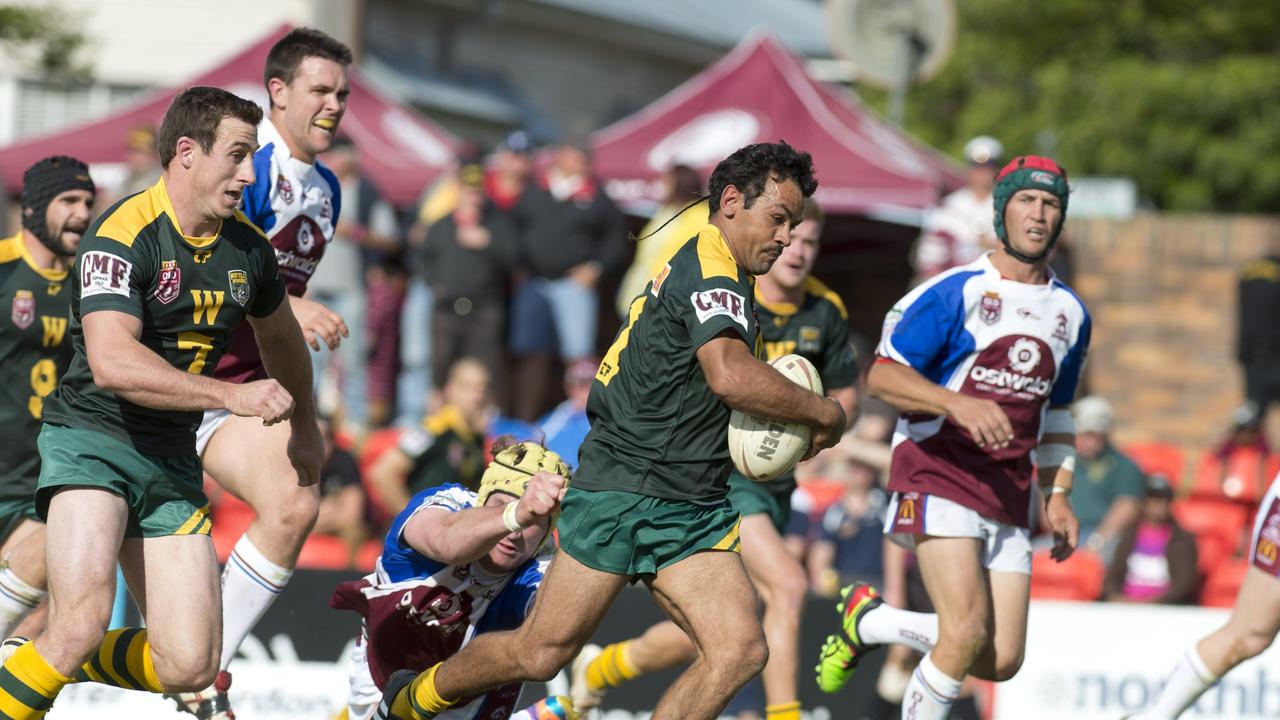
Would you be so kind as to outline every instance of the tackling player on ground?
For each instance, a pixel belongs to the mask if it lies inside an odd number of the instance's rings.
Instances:
[[[350,661],[349,720],[369,720],[380,701],[389,676],[400,668],[420,672],[454,654],[477,633],[514,629],[526,618],[546,566],[535,557],[553,531],[570,470],[559,456],[536,443],[526,442],[498,449],[474,493],[455,483],[420,491],[393,522],[375,571],[361,580],[341,584],[330,601],[332,607],[357,611],[364,619],[361,636]],[[440,715],[451,720],[484,720],[511,715],[522,688],[518,681],[483,694]],[[542,705],[567,711],[561,717],[573,717],[567,700],[548,699]]]
[[[19,647],[0,669],[0,713],[11,720],[40,719],[66,684],[85,680],[154,692],[190,691],[209,685],[217,671],[221,637],[217,560],[208,535],[211,525],[194,438],[202,411],[217,407],[272,423],[291,421],[290,474],[303,486],[317,481],[322,445],[311,400],[311,367],[302,334],[290,308],[269,242],[236,208],[254,177],[252,163],[261,108],[217,88],[195,87],[178,94],[165,115],[158,136],[163,176],[152,188],[119,201],[90,227],[79,247],[73,280],[69,333],[75,354],[60,386],[45,402],[40,438],[41,472],[36,496],[37,510],[47,523],[47,556],[50,608],[48,627],[35,641]],[[275,378],[242,384],[225,383],[210,377],[233,329],[246,319],[254,325],[265,365]],[[117,556],[148,627],[106,630],[114,602]]]
[[[814,450],[833,445],[846,423],[839,403],[801,389],[759,359],[763,352],[752,299],[756,275],[766,273],[790,242],[790,230],[800,222],[805,198],[816,189],[810,156],[783,143],[750,145],[735,152],[718,165],[710,177],[710,223],[679,250],[629,307],[628,320],[601,362],[587,405],[592,427],[580,450],[580,466],[565,497],[559,528],[561,543],[527,621],[515,632],[482,635],[452,658],[415,677],[392,676],[383,698],[391,712],[374,716],[414,720],[434,717],[461,699],[519,680],[548,680],[581,650],[620,591],[629,583],[642,579],[665,612],[693,639],[699,656],[656,703],[655,720],[705,720],[716,717],[732,695],[764,666],[768,653],[760,625],[756,596],[738,555],[738,517],[726,500],[729,459],[726,429],[731,408],[814,426]]]
[[[45,398],[52,392],[70,361],[69,343],[64,343],[71,294],[66,276],[90,221],[97,191],[85,164],[71,157],[56,156],[43,159],[25,170],[21,199],[23,229],[16,235],[0,241],[0,304],[12,309],[7,322],[0,320],[0,366],[13,373],[7,382],[0,384],[0,425],[5,431],[5,441],[0,448],[0,562],[0,638],[10,635],[23,617],[36,608],[46,596],[45,529],[36,512],[34,496],[40,465],[36,443]],[[37,633],[43,622],[35,617],[17,632],[23,636]]]
[[[1070,411],[1090,340],[1090,319],[1080,299],[1046,267],[1062,228],[1069,195],[1066,172],[1050,159],[1028,156],[1015,159],[999,173],[994,191],[995,229],[1003,247],[971,263],[935,276],[909,293],[889,312],[868,382],[869,391],[900,409],[888,486],[893,493],[884,530],[894,542],[914,548],[936,614],[913,613],[884,605],[873,587],[857,584],[843,591],[841,630],[823,645],[818,680],[821,689],[833,693],[845,684],[862,654],[884,643],[904,643],[925,655],[909,682],[902,706],[903,719],[932,720],[946,717],[966,675],[999,682],[1014,677],[1024,658],[1031,558],[1028,526],[1033,468],[1037,468],[1045,503],[1044,520],[1054,535],[1053,557],[1060,562],[1073,552],[1079,527],[1068,501],[1074,464],[1074,428]]]
[[[1130,716],[1131,720],[1173,720],[1179,717],[1224,676],[1239,664],[1262,653],[1272,644],[1280,630],[1280,500],[1280,475],[1272,481],[1260,505],[1254,524],[1249,555],[1251,562],[1239,591],[1233,611],[1224,626],[1201,640],[1181,657],[1162,686],[1159,694],[1147,710]]]
[[[347,67],[353,58],[345,45],[318,31],[298,28],[285,35],[268,53],[264,76],[271,105],[268,118],[257,130],[258,149],[252,160],[256,180],[244,191],[243,206],[246,217],[265,232],[273,245],[291,304],[308,342],[316,349],[322,341],[333,349],[347,331],[342,319],[319,304],[301,297],[334,231],[340,208],[338,180],[315,157],[329,148],[347,104]],[[232,718],[227,693],[231,680],[228,668],[242,642],[291,578],[299,551],[316,520],[319,507],[319,487],[301,487],[295,482],[287,452],[292,428],[285,424],[266,425],[257,417],[236,417],[224,409],[206,412],[198,433],[197,450],[210,477],[253,508],[257,516],[235,546],[223,572],[223,641],[219,675],[213,687],[177,698],[179,707],[203,719]],[[213,377],[238,384],[267,376],[252,326],[238,328]]]
[[[806,357],[818,368],[828,395],[839,402],[849,420],[855,417],[857,364],[848,336],[847,313],[839,296],[810,274],[818,254],[823,218],[817,204],[811,198],[806,204],[802,222],[791,231],[791,242],[768,272],[758,278],[755,297],[761,332],[768,360],[795,352]],[[742,560],[764,603],[763,626],[769,649],[769,660],[763,672],[767,720],[798,720],[800,713],[797,688],[799,623],[807,588],[805,570],[785,546],[783,538],[790,514],[790,497],[796,486],[793,473],[766,483],[753,482],[734,471],[729,478],[729,501],[742,518]],[[670,621],[653,626],[641,637],[604,647],[588,645],[573,665],[573,702],[580,711],[598,705],[606,689],[638,676],[692,662],[698,654],[689,637]]]

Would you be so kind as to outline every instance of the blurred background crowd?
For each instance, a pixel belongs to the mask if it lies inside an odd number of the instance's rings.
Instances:
[[[54,150],[90,160],[106,206],[157,178],[154,125],[175,88],[206,82],[259,98],[261,56],[288,23],[320,26],[359,50],[341,142],[321,158],[342,182],[343,207],[337,233],[310,285],[312,296],[345,317],[352,334],[337,351],[314,355],[328,441],[321,515],[300,566],[370,568],[388,519],[429,483],[476,480],[489,443],[498,436],[538,437],[569,459],[587,432],[586,401],[601,351],[613,338],[628,302],[707,217],[701,196],[708,168],[741,143],[781,138],[814,153],[827,221],[815,274],[844,297],[864,371],[888,305],[912,284],[993,249],[991,186],[1001,160],[1027,151],[1055,155],[1072,173],[1071,217],[1054,269],[1081,292],[1099,327],[1084,396],[1075,406],[1080,458],[1073,497],[1087,551],[1061,566],[1037,552],[1031,593],[1040,598],[1229,606],[1244,572],[1248,527],[1267,482],[1276,475],[1280,360],[1280,169],[1257,160],[1278,149],[1273,6],[1232,1],[1177,13],[1156,2],[1126,3],[1123,9],[1081,0],[1034,6],[1003,0],[974,0],[949,9],[950,33],[939,68],[883,90],[842,51],[830,25],[847,3],[786,0],[627,3],[602,0],[400,0],[188,3],[67,1],[0,5],[0,38],[12,62],[0,74],[0,178],[11,201],[24,167]],[[805,562],[813,593],[828,595],[853,579],[883,583],[891,604],[906,605],[919,584],[910,558],[882,543],[883,490],[895,417],[887,407],[864,399],[861,419],[840,445],[802,466],[789,542]],[[154,28],[199,26],[211,41],[197,54],[166,29],[144,43],[126,30],[138,11],[155,15]],[[249,522],[248,508],[222,496],[214,532],[223,553]],[[1072,43],[1049,42],[1035,28],[1081,27]],[[919,19],[922,38],[944,32]]]

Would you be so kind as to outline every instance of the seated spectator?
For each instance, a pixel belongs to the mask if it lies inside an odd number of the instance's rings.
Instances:
[[[577,469],[579,448],[590,428],[586,410],[588,398],[599,364],[596,359],[583,359],[570,364],[566,369],[564,377],[564,387],[566,399],[536,423],[544,435],[543,446],[559,455],[573,470]]]
[[[844,494],[824,513],[819,534],[811,553],[811,572],[817,593],[832,597],[841,587],[856,582],[879,584],[883,573],[882,552],[884,512],[887,505],[887,496],[877,483],[878,475],[875,467],[846,458],[839,475],[845,487]]]
[[[1071,503],[1080,524],[1080,547],[1099,554],[1106,563],[1121,531],[1137,522],[1144,483],[1144,474],[1133,461],[1115,448],[1109,439],[1115,419],[1111,405],[1100,396],[1089,396],[1076,401],[1073,411],[1075,417],[1077,457]]]
[[[347,545],[353,558],[367,534],[366,505],[364,492],[356,458],[349,452],[337,445],[332,418],[321,416],[318,420],[324,442],[324,459],[320,479],[321,501],[313,533],[336,536]]]
[[[1172,604],[1194,603],[1198,592],[1197,549],[1194,538],[1179,526],[1171,512],[1173,489],[1167,477],[1154,473],[1147,479],[1139,520],[1122,531],[1115,550],[1115,559],[1109,568],[1103,586],[1104,599],[1113,602]]]
[[[457,483],[475,492],[483,467],[485,434],[489,412],[489,373],[483,364],[475,359],[465,358],[453,364],[442,392],[443,406],[425,419],[421,426],[405,430],[396,448],[381,454],[370,470],[370,480],[388,512],[394,515],[404,508],[412,495],[429,488],[448,483]]]

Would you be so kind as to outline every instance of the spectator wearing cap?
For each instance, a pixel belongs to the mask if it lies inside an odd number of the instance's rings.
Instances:
[[[533,156],[534,144],[530,135],[523,131],[518,130],[509,134],[498,147],[493,156],[490,169],[485,178],[485,192],[490,200],[499,210],[506,212],[512,210],[518,203],[529,183],[533,170]]]
[[[453,211],[432,225],[413,263],[427,279],[434,298],[431,319],[431,366],[432,388],[442,388],[450,368],[462,357],[471,357],[481,361],[491,378],[498,378],[506,319],[506,284],[518,256],[518,247],[514,229],[505,214],[485,197],[485,170],[476,157],[459,167],[457,174],[459,190],[457,204]]]
[[[1098,396],[1088,396],[1077,401],[1073,408],[1076,430],[1077,459],[1071,503],[1080,523],[1081,546],[1100,554],[1105,561],[1111,558],[1109,551],[1122,531],[1138,520],[1145,476],[1133,461],[1114,447],[1110,438],[1114,423],[1113,409],[1106,400]]]
[[[629,250],[625,218],[594,177],[588,152],[578,147],[563,144],[552,152],[550,165],[538,182],[527,188],[513,212],[521,242],[521,262],[529,277],[517,288],[512,304],[510,350],[519,358],[512,407],[519,418],[534,419],[547,410],[546,388],[555,350],[566,364],[595,355],[600,279],[621,269]]]
[[[566,369],[564,377],[564,388],[566,399],[538,421],[537,425],[543,434],[543,445],[556,453],[573,469],[577,469],[579,449],[590,427],[586,409],[588,396],[598,368],[598,361],[593,359],[582,359],[570,364]]]
[[[993,224],[994,210],[992,193],[996,176],[1003,162],[1003,147],[999,141],[989,136],[977,136],[965,145],[964,156],[968,166],[965,186],[944,197],[939,205],[926,213],[921,236],[916,245],[913,262],[919,280],[926,279],[948,269],[975,261],[981,254],[998,246]]]
[[[126,140],[126,154],[125,158],[126,174],[120,190],[120,196],[125,196],[140,192],[152,186],[159,180],[161,173],[156,135],[152,126],[142,125],[129,130]]]
[[[1154,474],[1146,480],[1139,519],[1121,531],[1116,547],[1114,562],[1110,565],[1104,581],[1103,591],[1105,600],[1115,602],[1170,604],[1188,604],[1194,602],[1198,594],[1197,549],[1194,537],[1178,525],[1171,512],[1173,489],[1167,477],[1161,474]]]

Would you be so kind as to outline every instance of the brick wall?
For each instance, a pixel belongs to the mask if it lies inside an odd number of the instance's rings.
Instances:
[[[1236,272],[1244,262],[1280,250],[1280,218],[1182,215],[1144,215],[1128,221],[1086,220],[1069,222],[1067,231],[1075,287],[1093,314],[1094,330],[1086,390],[1106,396],[1117,410],[1117,439],[1120,443],[1156,440],[1177,443],[1189,451],[1188,463],[1225,432],[1231,410],[1242,401],[1242,375],[1235,360],[1236,310]]]

